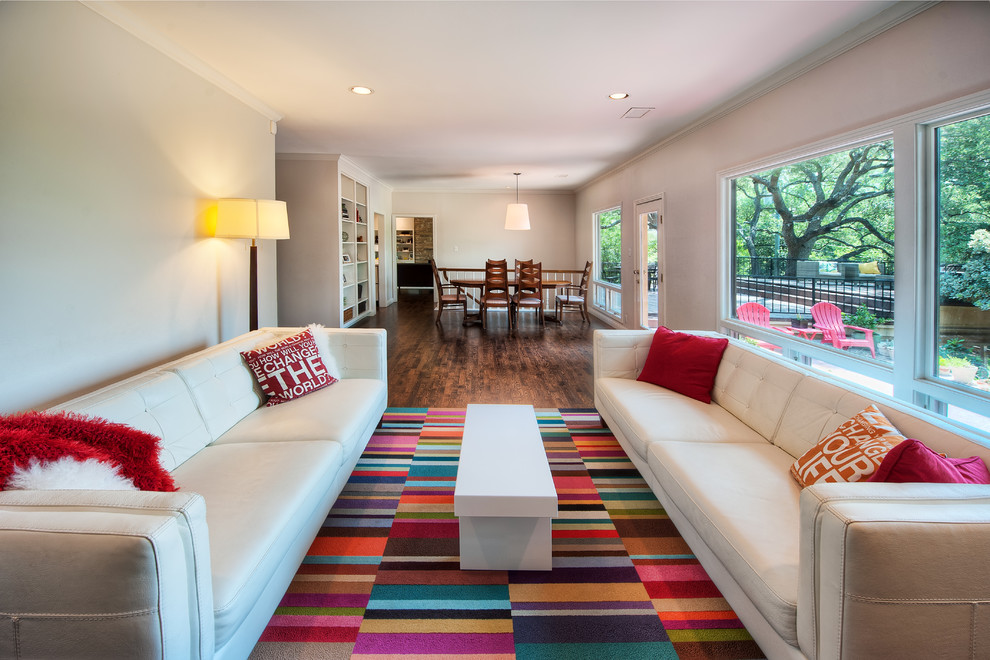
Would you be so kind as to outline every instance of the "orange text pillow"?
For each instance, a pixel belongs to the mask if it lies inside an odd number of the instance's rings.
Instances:
[[[845,422],[802,456],[791,467],[792,475],[802,487],[821,482],[852,482],[868,479],[880,465],[889,450],[906,439],[876,407],[872,405]]]

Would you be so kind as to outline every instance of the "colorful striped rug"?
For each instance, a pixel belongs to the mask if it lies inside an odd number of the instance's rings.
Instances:
[[[459,571],[457,519],[453,515],[453,495],[465,409],[389,409],[254,651],[252,660],[303,659],[477,658],[570,659],[759,658],[761,652],[690,551],[639,474],[594,410],[574,409],[536,411],[558,495],[560,516],[553,521],[553,571]]]

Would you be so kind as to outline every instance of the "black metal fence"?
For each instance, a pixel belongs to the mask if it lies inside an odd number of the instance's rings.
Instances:
[[[812,264],[820,268],[831,268],[830,264],[836,264],[835,272],[839,272],[842,264],[852,264],[856,262],[837,262],[802,260],[783,258],[759,257],[746,257],[738,256],[737,261],[737,274],[753,277],[798,277],[802,276],[800,265]],[[881,274],[890,276],[894,275],[894,261],[878,260],[877,264]]]
[[[894,316],[894,279],[888,275],[847,279],[836,277],[736,277],[736,298],[740,303],[749,300],[756,300],[768,308],[772,314],[781,315],[808,314],[811,306],[819,302],[826,301],[835,304],[845,313],[853,313],[862,305],[880,319],[892,320]]]

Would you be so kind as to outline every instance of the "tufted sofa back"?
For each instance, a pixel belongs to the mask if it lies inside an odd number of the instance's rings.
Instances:
[[[162,438],[160,458],[164,467],[171,471],[209,444],[261,404],[262,398],[256,381],[240,356],[239,351],[275,341],[272,332],[257,331],[204,350],[53,407],[52,411],[69,411],[126,424]]]
[[[948,420],[885,395],[830,376],[741,341],[730,338],[718,370],[712,392],[712,403],[720,406],[768,440],[797,458],[851,417],[871,404],[876,405],[906,437],[919,439],[933,449],[953,457],[980,456],[990,465],[990,448],[982,437]],[[621,378],[636,379],[643,367],[652,341],[652,330],[608,330],[596,332],[593,342],[594,358],[594,378]],[[726,335],[710,332],[695,332],[700,335],[722,337]]]
[[[870,405],[875,404],[905,436],[920,440],[933,449],[955,457],[978,455],[990,464],[990,448],[975,435],[943,418],[939,418],[922,409],[904,404],[893,398],[803,367],[764,350],[730,339],[718,371],[712,394],[713,402],[724,408],[770,441],[796,458],[801,456],[844,422]]]

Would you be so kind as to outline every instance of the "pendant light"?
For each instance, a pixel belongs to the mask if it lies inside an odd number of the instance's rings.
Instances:
[[[530,223],[527,203],[519,203],[519,195],[518,190],[520,173],[514,173],[516,180],[516,202],[508,204],[505,222],[505,230],[530,230]]]

